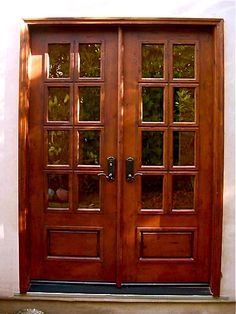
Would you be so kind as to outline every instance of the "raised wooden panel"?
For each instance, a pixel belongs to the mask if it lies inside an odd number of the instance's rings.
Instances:
[[[84,230],[50,229],[47,230],[48,249],[47,253],[48,257],[76,258],[101,258],[101,230]]]
[[[194,230],[162,230],[154,229],[150,230],[146,229],[147,230],[139,230],[138,232],[140,251],[139,256],[141,260],[150,259],[194,259]]]

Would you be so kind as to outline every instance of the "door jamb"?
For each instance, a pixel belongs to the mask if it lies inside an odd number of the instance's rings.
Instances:
[[[20,65],[19,88],[19,151],[19,177],[18,181],[19,187],[19,244],[20,284],[20,292],[25,293],[28,291],[30,282],[29,265],[29,222],[28,189],[29,157],[28,130],[30,75],[29,67],[30,57],[30,28],[41,26],[86,25],[112,25],[117,26],[119,36],[119,58],[122,59],[122,40],[121,25],[180,25],[207,26],[213,28],[214,34],[214,97],[213,120],[214,124],[213,133],[213,175],[212,234],[211,268],[210,281],[210,287],[213,294],[216,297],[220,295],[221,262],[222,242],[223,193],[223,179],[224,139],[224,116],[223,112],[224,106],[224,57],[223,52],[224,44],[223,31],[224,23],[223,19],[203,19],[173,18],[160,18],[152,19],[142,18],[138,19],[130,18],[111,18],[107,19],[91,18],[50,18],[46,19],[25,19],[21,21],[20,46]],[[122,91],[118,94],[119,106],[122,104]],[[122,82],[122,70],[120,70],[118,81]],[[122,156],[122,148],[118,145],[118,153]],[[118,199],[118,209],[122,206],[121,201]],[[118,133],[119,140],[122,140],[122,133]],[[120,120],[119,125],[122,126],[122,117],[119,116]],[[119,279],[119,271],[116,278]]]

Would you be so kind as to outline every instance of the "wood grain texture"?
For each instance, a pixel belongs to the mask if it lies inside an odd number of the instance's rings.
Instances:
[[[125,18],[122,17],[118,18],[58,18],[24,19],[25,23],[29,25],[78,25],[76,24],[84,25],[113,25],[117,26],[122,25],[128,26],[126,25],[208,25],[215,26],[222,21],[222,19],[212,18],[153,18],[155,17],[147,18]]]
[[[133,156],[135,163],[135,170],[145,175],[146,171],[155,175],[165,172],[168,177],[168,187],[165,191],[167,200],[165,204],[164,213],[159,214],[150,210],[148,215],[137,211],[141,198],[139,185],[142,181],[137,177],[132,184],[124,182],[124,203],[125,211],[123,215],[123,250],[128,253],[123,257],[123,277],[125,282],[208,282],[210,274],[211,227],[212,177],[213,148],[212,143],[213,139],[211,130],[213,126],[213,90],[212,86],[213,80],[212,70],[213,64],[213,39],[211,30],[207,28],[202,29],[194,28],[182,28],[178,25],[175,29],[171,28],[159,27],[156,33],[155,27],[145,28],[145,30],[135,29],[126,30],[124,37],[125,52],[124,57],[125,102],[124,113],[124,157]],[[197,74],[194,79],[179,78],[175,80],[177,85],[183,87],[193,82],[199,89],[199,102],[198,106],[199,124],[191,125],[183,123],[176,126],[172,123],[170,118],[173,107],[169,102],[165,104],[168,116],[167,121],[171,124],[163,125],[138,125],[138,108],[141,104],[139,100],[139,84],[145,84],[147,78],[141,78],[141,69],[136,65],[141,63],[140,42],[167,41],[171,52],[173,43],[198,43],[201,48],[196,55]],[[138,245],[135,235],[135,228],[157,228],[159,227],[186,228],[197,228],[198,235],[196,239],[197,255],[194,261],[187,263],[179,261],[174,264],[175,272],[170,271],[169,261],[160,261],[153,259],[151,264],[143,258],[141,264],[137,255]],[[190,131],[196,133],[195,156],[195,162],[193,166],[173,166],[173,135],[173,131]],[[195,176],[195,186],[194,209],[189,208],[185,210],[173,208],[173,176]],[[143,164],[142,159],[143,150],[141,132],[150,132],[150,138],[153,132],[165,132],[164,141],[163,165]],[[166,60],[169,74],[172,68],[172,59],[170,53]],[[168,75],[165,82],[174,86],[172,75]],[[147,245],[153,249],[153,255],[158,254],[149,238]],[[163,78],[156,78],[155,86],[162,86]],[[159,248],[160,253],[165,250],[164,240]],[[149,249],[147,254],[151,256]]]
[[[224,162],[224,23],[221,19],[214,29],[214,57],[215,61],[214,72],[214,113],[213,148],[214,155],[213,158],[213,190],[212,235],[211,267],[212,270],[210,279],[211,289],[214,296],[220,296],[221,263],[222,243],[222,231],[223,209],[223,184]]]
[[[20,57],[19,98],[19,152],[18,150],[19,158],[19,178],[18,182],[19,186],[19,251],[20,253],[19,257],[20,269],[20,289],[21,293],[26,293],[29,287],[30,274],[29,269],[29,243],[30,239],[29,234],[29,212],[28,201],[29,203],[28,194],[28,175],[29,171],[28,156],[28,129],[29,97],[29,71],[28,64],[30,53],[29,33],[28,26],[26,23],[21,22],[21,26]]]
[[[157,268],[137,265],[137,252],[136,227],[157,226],[178,228],[181,224],[179,218],[184,216],[183,228],[198,228],[197,218],[201,223],[194,245],[200,245],[200,260],[207,256],[199,271],[195,272],[192,277],[193,281],[203,280],[209,282],[214,296],[220,296],[223,190],[223,26],[223,19],[167,19],[145,18],[141,19],[125,18],[86,18],[51,18],[49,19],[31,19],[24,20],[21,37],[19,118],[19,187],[20,289],[22,294],[28,290],[29,278],[40,278],[40,273],[48,279],[56,279],[63,266],[66,274],[61,279],[88,279],[87,273],[94,280],[101,278],[105,268],[98,266],[91,268],[91,264],[83,263],[83,271],[72,269],[77,263],[66,265],[61,262],[54,264],[50,260],[46,269],[42,265],[29,272],[29,264],[33,265],[37,261],[44,262],[38,251],[30,259],[29,242],[33,234],[29,235],[28,222],[29,222],[28,197],[32,190],[29,180],[33,181],[31,175],[44,168],[46,174],[55,169],[46,169],[43,162],[44,158],[34,139],[43,146],[43,133],[39,126],[47,119],[45,111],[40,112],[34,108],[29,117],[29,90],[28,65],[30,50],[29,42],[35,32],[39,39],[36,55],[43,56],[48,38],[54,41],[69,33],[69,27],[64,33],[63,26],[80,26],[85,35],[88,26],[91,38],[95,39],[100,30],[91,35],[92,26],[99,26],[104,31],[109,24],[111,31],[117,34],[113,49],[114,54],[106,65],[116,78],[110,85],[104,81],[105,73],[101,80],[93,83],[103,87],[107,97],[102,110],[102,120],[100,126],[87,123],[76,123],[76,114],[71,103],[71,119],[68,125],[75,123],[76,129],[90,129],[107,127],[114,130],[113,135],[104,133],[101,169],[105,169],[107,156],[113,154],[118,158],[116,193],[109,184],[103,183],[102,193],[112,197],[104,203],[104,209],[109,211],[109,218],[106,222],[94,210],[94,218],[88,213],[81,213],[80,227],[86,226],[89,218],[89,227],[108,223],[111,228],[116,224],[112,247],[116,248],[114,259],[110,264],[105,261],[104,267],[112,264],[114,277],[106,272],[104,280],[116,282],[118,288],[123,281],[179,281],[188,282],[189,276],[177,277],[185,269],[189,275],[193,270],[192,266],[175,265],[175,273],[172,277],[165,273],[166,266],[162,263],[158,267],[159,274],[154,274]],[[176,36],[171,41],[201,42],[196,52],[200,56],[197,81],[187,80],[181,83],[167,78],[157,83],[152,80],[143,82],[138,73],[136,83],[132,80],[136,70],[131,68],[139,63],[140,55],[133,55],[129,47],[135,47],[135,34],[142,32],[144,25],[146,30],[151,32],[151,42],[156,38],[153,31],[157,27],[164,27],[159,35],[176,31]],[[174,168],[168,174],[171,164],[171,150],[168,144],[169,132],[165,128],[178,130],[180,125],[174,122],[170,113],[173,99],[173,87],[179,87],[183,85],[197,88],[197,105],[207,100],[206,110],[197,106],[197,119],[195,124],[185,124],[193,130],[197,130],[197,141],[204,150],[197,151],[197,167],[188,169]],[[149,212],[141,210],[138,201],[141,192],[141,188],[134,188],[142,183],[138,176],[133,186],[125,183],[124,160],[130,156],[135,156],[136,171],[141,170],[152,176],[157,172],[165,177],[164,194],[164,211]],[[137,128],[150,131],[155,127],[165,131],[165,151],[164,155],[165,167],[158,170],[154,167],[149,168],[141,167],[140,138],[130,124],[131,119]],[[172,174],[192,174],[199,170],[196,188],[199,195],[204,195],[204,199],[198,196],[196,200],[197,213],[192,213],[171,211]],[[151,123],[145,125],[140,118],[141,114],[139,110],[140,88],[135,83],[145,86],[164,86],[167,109],[164,114],[165,122],[158,126]],[[92,80],[80,80],[75,73],[68,79],[63,79],[49,83],[45,73],[45,59],[36,56],[31,78],[32,93],[31,98],[38,109],[40,105],[36,90],[38,86],[48,85],[75,86],[87,86]],[[100,170],[93,167],[79,167],[74,170],[74,176],[69,168],[54,171],[70,173],[70,188],[77,184],[77,175],[86,173],[97,174]],[[73,227],[77,225],[75,212],[77,197],[70,197],[70,214],[65,214],[63,224],[70,225],[74,219]],[[31,131],[30,140],[35,156],[41,156],[36,162],[28,161],[28,121],[34,121],[30,126]],[[61,225],[60,215],[56,216],[55,212],[47,211],[46,225]],[[42,208],[46,207],[42,192],[38,191],[33,198],[33,203]],[[31,222],[35,226],[44,224],[44,214],[33,214]],[[45,238],[35,233],[35,239],[41,252],[45,250]],[[36,176],[33,180],[36,185],[40,186],[44,184],[45,176],[40,178]],[[112,103],[117,106],[112,113],[103,109]],[[70,94],[75,100],[78,94],[72,86]],[[76,143],[75,134],[69,139],[72,146]],[[110,204],[116,204],[117,209],[110,212]],[[111,233],[105,230],[104,239],[109,238]],[[172,62],[164,66],[170,71]],[[43,87],[38,94],[42,100]],[[184,237],[181,241],[188,245],[188,241]],[[169,40],[168,35],[158,40]],[[205,79],[203,75],[203,69],[208,73]],[[46,121],[44,128],[51,129]],[[111,70],[115,63],[117,67],[115,71]],[[57,125],[58,129],[66,127],[62,125]],[[184,32],[180,36],[180,30],[184,28]],[[167,56],[172,51],[168,47]],[[111,137],[116,134],[117,141]],[[71,44],[71,51],[76,48]],[[75,68],[78,61],[75,57]],[[206,230],[210,236],[206,238]],[[71,72],[74,65],[71,62]],[[191,33],[198,34],[194,37]]]

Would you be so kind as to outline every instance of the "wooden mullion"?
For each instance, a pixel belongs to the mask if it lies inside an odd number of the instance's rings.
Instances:
[[[121,86],[118,89],[118,94],[117,115],[118,119],[117,130],[117,159],[121,160],[117,164],[117,239],[116,256],[117,254],[116,263],[117,268],[116,273],[116,286],[121,288],[122,280],[122,258],[123,254],[122,247],[122,228],[123,230],[121,215],[122,215],[123,201],[123,184],[122,186],[124,172],[123,165],[124,154],[123,139],[123,113],[122,115],[124,104],[124,55],[123,50],[124,44],[123,31],[120,26],[118,29],[118,86]]]

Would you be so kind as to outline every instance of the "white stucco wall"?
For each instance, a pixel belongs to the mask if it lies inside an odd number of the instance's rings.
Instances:
[[[223,244],[221,295],[235,300],[235,177],[234,165],[235,161],[235,82],[235,0],[162,0],[120,0],[116,1],[106,0],[42,0],[38,1],[28,0],[8,0],[2,3],[0,11],[0,133],[0,296],[11,296],[19,291],[18,230],[18,180],[18,101],[20,20],[24,18],[49,17],[173,17],[224,18],[225,22],[225,147],[224,200],[224,219]]]

